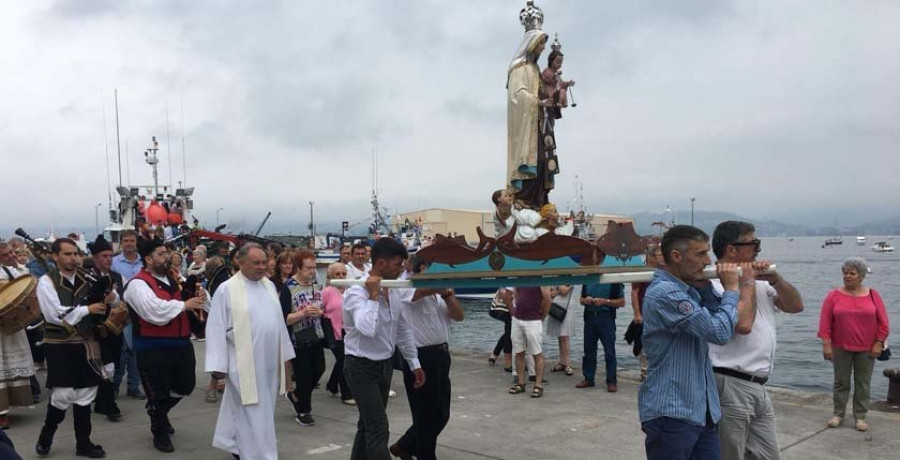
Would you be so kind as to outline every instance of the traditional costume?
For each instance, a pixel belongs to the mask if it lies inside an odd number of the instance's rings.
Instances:
[[[33,404],[32,391],[30,381],[34,374],[33,361],[26,330],[23,329],[12,334],[0,333],[0,427],[6,428],[9,424],[5,419],[10,407],[24,407]],[[0,266],[0,280],[12,280],[24,274],[14,267]]]
[[[169,436],[175,432],[168,418],[169,411],[184,397],[192,393],[196,383],[195,370],[196,364],[193,346],[190,341],[191,334],[188,317],[180,287],[170,276],[158,276],[145,267],[129,281],[125,289],[124,298],[130,310],[133,327],[133,344],[137,356],[138,368],[147,398],[147,412],[150,418],[154,447],[163,452],[175,451]],[[154,238],[139,241],[139,251],[142,261],[164,243]]]
[[[207,337],[205,371],[226,373],[226,390],[222,400],[213,441],[213,446],[239,456],[243,459],[257,459],[272,460],[278,458],[274,420],[275,404],[279,395],[285,394],[286,380],[284,373],[284,362],[294,358],[294,351],[287,333],[277,293],[273,284],[266,277],[254,282],[239,273],[220,285],[213,299],[206,330]]]
[[[84,276],[76,271],[72,276],[64,275],[54,267],[40,279],[37,289],[38,300],[45,322],[44,348],[47,365],[46,387],[51,391],[45,422],[37,442],[36,450],[39,455],[48,455],[58,425],[62,422],[69,407],[73,406],[73,413],[77,455],[98,458],[104,457],[105,453],[101,446],[93,444],[90,439],[91,429],[91,405],[97,394],[98,385],[106,378],[100,363],[99,348],[94,336],[88,307],[89,303],[90,285]]]
[[[119,315],[118,311],[114,312],[107,311],[104,315],[92,315],[99,324],[104,324],[101,334],[98,338],[101,356],[101,360],[108,375],[114,375],[116,365],[120,360],[122,352],[123,342],[121,324],[114,326],[107,321],[111,315]],[[103,381],[99,386],[94,408],[95,413],[106,415],[110,421],[119,421],[123,417],[116,401],[116,390],[112,381]],[[113,271],[103,272],[96,266],[92,273],[96,279],[106,279],[105,284],[117,295],[113,305],[119,305],[124,291],[124,283],[121,275]],[[113,251],[112,245],[101,235],[99,235],[93,243],[87,243],[92,256],[105,251]]]

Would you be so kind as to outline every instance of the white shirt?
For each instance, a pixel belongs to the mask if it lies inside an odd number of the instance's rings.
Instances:
[[[60,315],[66,312],[70,307],[66,307],[61,305],[57,291],[48,275],[43,275],[38,283],[37,294],[40,308],[46,322],[55,325],[63,325],[63,321],[70,326],[74,326],[89,314],[88,306],[84,305],[78,305],[67,314],[60,320]],[[74,285],[75,279],[75,275],[68,277],[62,276]]]
[[[496,209],[493,214],[494,232],[494,237],[497,238],[504,235],[510,231],[512,227],[515,222],[515,218],[511,214],[505,219],[501,219]]]
[[[15,266],[9,266],[3,265],[0,269],[0,280],[11,280],[28,273],[27,267],[24,271]],[[11,279],[7,273],[7,269],[12,276]]]
[[[357,280],[367,278],[370,270],[371,270],[371,264],[364,264],[363,269],[361,270],[354,266],[355,265],[351,262],[345,265],[348,271],[346,280],[347,279]]]
[[[775,303],[777,292],[767,281],[756,281],[756,316],[750,333],[745,335],[735,332],[730,341],[725,345],[709,344],[709,356],[713,367],[721,367],[731,369],[758,377],[767,377],[772,370],[776,348],[776,332],[775,315],[779,311]],[[719,280],[713,279],[713,287],[719,295],[723,292],[723,288]]]
[[[185,302],[177,300],[164,300],[159,298],[148,284],[137,278],[134,282],[129,282],[124,294],[124,299],[129,306],[144,320],[156,326],[163,326],[175,319],[179,314],[185,311],[184,306]],[[168,278],[155,275],[152,276],[164,284],[168,285]]]
[[[370,300],[368,292],[363,286],[351,286],[345,290],[343,301],[343,320],[345,353],[351,355],[378,361],[391,358],[396,345],[413,370],[421,367],[418,358],[413,335],[402,312],[402,308],[400,302],[390,302],[380,294],[377,301]]]
[[[449,342],[449,327],[452,320],[449,315],[446,303],[439,295],[432,295],[424,297],[414,302],[412,300],[415,294],[416,289],[411,288],[407,289],[391,289],[389,295],[391,304],[398,303],[402,306],[402,311],[407,323],[412,330],[416,346],[420,347],[443,344]]]

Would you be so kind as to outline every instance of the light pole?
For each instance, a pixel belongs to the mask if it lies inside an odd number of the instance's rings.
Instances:
[[[225,208],[221,207],[216,210],[216,227],[218,227],[220,223],[219,220],[219,213]]]
[[[691,224],[693,227],[694,223],[694,206],[695,198],[693,197],[690,198],[691,206]]]
[[[315,245],[315,236],[314,213],[314,201],[309,201],[310,209],[310,219],[309,224],[310,236],[311,240]]]
[[[103,203],[98,203],[95,207],[95,226],[96,234],[98,235],[100,234],[99,225],[99,208],[102,204]]]

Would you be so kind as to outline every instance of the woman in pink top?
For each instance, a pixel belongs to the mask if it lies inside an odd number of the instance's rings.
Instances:
[[[863,258],[852,257],[845,260],[842,267],[844,286],[833,290],[826,296],[821,311],[818,335],[823,341],[823,356],[834,363],[834,415],[827,422],[827,426],[833,428],[841,425],[850,391],[850,381],[852,373],[854,382],[853,408],[857,431],[866,431],[868,427],[865,417],[868,410],[870,383],[875,359],[884,350],[884,343],[889,333],[889,325],[885,307],[881,297],[874,289],[862,285],[869,268]]]
[[[321,293],[324,310],[324,315],[330,322],[333,338],[330,342],[335,361],[329,380],[326,385],[326,389],[333,395],[337,395],[339,389],[340,390],[342,402],[349,405],[356,404],[343,373],[344,361],[344,348],[342,324],[342,311],[343,289],[328,284]],[[330,264],[327,271],[327,280],[340,279],[345,279],[347,275],[347,268],[342,262]]]

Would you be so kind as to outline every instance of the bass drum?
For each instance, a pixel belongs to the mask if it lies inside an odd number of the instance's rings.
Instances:
[[[23,329],[40,317],[41,313],[36,293],[37,279],[29,275],[23,275],[3,285],[0,289],[0,333],[7,334],[13,334]]]

